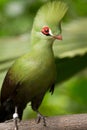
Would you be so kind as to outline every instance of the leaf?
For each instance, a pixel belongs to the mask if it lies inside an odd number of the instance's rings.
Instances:
[[[56,58],[57,74],[57,83],[63,82],[64,81],[70,78],[79,72],[83,70],[87,67],[87,26],[86,28],[87,19],[80,19],[76,20],[69,24],[65,26],[63,33],[64,39],[62,42],[60,40],[59,45],[56,41],[54,48],[54,53]]]
[[[87,69],[87,53],[83,54],[85,55],[77,55],[73,57],[66,57],[61,59],[60,57],[59,60],[57,56],[56,60],[57,72],[57,82],[58,84],[65,81],[66,80],[67,80],[79,72],[85,69],[86,67]]]

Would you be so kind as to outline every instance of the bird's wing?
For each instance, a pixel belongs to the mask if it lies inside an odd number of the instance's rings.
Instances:
[[[13,96],[17,91],[18,88],[21,87],[24,82],[29,81],[30,75],[32,78],[33,72],[33,71],[35,72],[37,68],[36,66],[39,66],[35,64],[39,64],[35,62],[37,62],[35,59],[37,58],[31,58],[34,56],[31,56],[30,52],[29,55],[25,54],[25,55],[20,57],[20,58],[15,61],[15,62],[8,71],[5,77],[1,90],[1,103],[2,103],[9,98],[13,97]],[[37,76],[37,74],[34,75]]]
[[[16,62],[11,66],[6,75],[2,85],[1,92],[1,103],[2,103],[9,98],[15,94],[16,90],[16,87],[17,89],[20,85],[21,83],[22,85],[22,79],[24,72],[23,73],[24,70],[23,69],[25,61],[23,64],[23,61],[19,58],[20,59],[16,60]]]
[[[1,103],[2,103],[6,100],[12,95],[16,88],[18,83],[18,81],[15,82],[15,78],[11,76],[13,76],[13,75],[11,71],[11,70],[10,68],[6,75],[1,89]],[[13,80],[13,78],[14,78],[14,79]]]
[[[55,87],[55,83],[53,85],[52,83],[52,87],[51,85],[49,92],[51,93],[51,96],[54,92]]]

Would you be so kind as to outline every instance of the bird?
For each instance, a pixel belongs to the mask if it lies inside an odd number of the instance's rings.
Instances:
[[[38,121],[36,122],[40,122],[40,119],[43,118],[44,125],[46,125],[44,116],[39,112],[39,108],[45,95],[47,91],[50,91],[52,95],[53,94],[55,86],[56,78],[56,67],[54,54],[53,49],[53,44],[55,40],[62,40],[61,27],[61,21],[64,16],[66,13],[68,8],[66,4],[66,3],[59,1],[50,1],[41,6],[36,15],[34,19],[33,25],[31,33],[31,43],[30,43],[32,46],[28,53],[25,54],[19,57],[12,65],[7,72],[6,76],[5,77],[1,88],[1,92],[0,101],[1,101],[0,108],[0,122],[3,122],[10,119],[17,117],[21,120],[22,119],[23,111],[28,103],[31,102],[31,106],[33,110],[37,113],[38,117]],[[18,114],[15,113],[15,116],[14,114],[15,110]]]

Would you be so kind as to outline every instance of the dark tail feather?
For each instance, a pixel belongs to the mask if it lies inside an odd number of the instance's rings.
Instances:
[[[14,108],[14,106],[10,104],[13,104],[9,101],[7,101],[2,104],[0,104],[0,122],[5,122],[3,121],[9,120],[13,118]]]
[[[0,122],[4,122],[6,117],[6,113],[7,113],[3,106],[1,104],[0,109]]]

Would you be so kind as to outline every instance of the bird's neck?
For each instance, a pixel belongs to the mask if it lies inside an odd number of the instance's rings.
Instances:
[[[53,42],[48,40],[39,39],[36,43],[35,41],[35,44],[33,46],[34,49],[40,52],[46,51],[50,51],[53,52],[52,45],[53,47]]]
[[[54,40],[55,39],[46,39],[42,37],[41,38],[40,32],[39,34],[37,30],[36,32],[33,28],[32,30],[31,39],[31,48],[32,46],[35,50],[42,51],[49,50],[53,52],[52,48]]]
[[[34,45],[32,49],[33,49],[33,54],[34,52],[35,56],[39,58],[39,60],[42,60],[43,59],[47,61],[48,59],[52,58],[52,61],[54,59],[54,55],[53,50],[52,43],[48,43],[47,41],[40,40],[42,41],[38,41],[40,42],[35,44],[37,45]],[[39,54],[39,55],[38,56],[38,54]]]

